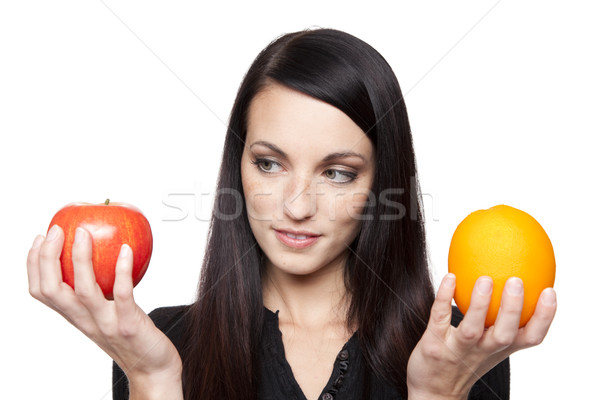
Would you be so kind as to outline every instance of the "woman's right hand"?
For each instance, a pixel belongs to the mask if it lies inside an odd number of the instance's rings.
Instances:
[[[157,328],[149,317],[135,302],[133,296],[132,270],[133,262],[132,252],[128,245],[123,245],[116,266],[116,275],[113,293],[114,301],[107,300],[96,282],[92,265],[92,243],[90,233],[81,228],[77,229],[72,251],[75,290],[62,281],[60,257],[64,240],[64,233],[60,227],[54,226],[48,233],[48,237],[37,236],[27,258],[27,268],[30,294],[35,298],[60,314],[93,341],[117,363],[128,377],[132,394],[135,390],[134,386],[148,390],[153,386],[159,385],[163,387],[177,385],[181,389],[181,359],[173,343]]]

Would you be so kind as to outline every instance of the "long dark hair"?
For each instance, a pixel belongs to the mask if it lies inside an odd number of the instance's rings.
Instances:
[[[401,90],[392,69],[378,52],[362,40],[343,32],[330,29],[315,29],[283,35],[268,45],[256,58],[241,83],[231,114],[224,147],[208,241],[196,300],[189,310],[183,361],[184,365],[183,377],[186,399],[256,399],[260,379],[258,359],[264,315],[261,280],[264,255],[252,234],[244,201],[237,194],[243,193],[240,166],[245,144],[247,111],[254,96],[272,80],[333,105],[348,115],[367,135],[375,149],[376,164],[372,190],[375,200],[369,202],[363,212],[360,232],[352,244],[345,268],[345,283],[351,301],[347,317],[348,327],[358,327],[361,352],[370,371],[393,385],[406,397],[406,367],[410,355],[425,329],[434,294],[427,264],[427,254],[415,160],[409,123]]]

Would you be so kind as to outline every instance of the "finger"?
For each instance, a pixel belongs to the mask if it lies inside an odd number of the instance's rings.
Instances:
[[[50,229],[46,239],[41,234],[36,238],[28,256],[28,274],[30,293],[34,297],[59,314],[74,325],[90,316],[76,297],[71,287],[62,281],[62,275],[60,261],[60,256],[64,239],[64,234],[61,228],[57,226]]]
[[[439,337],[443,337],[447,332],[450,326],[452,311],[452,300],[454,293],[456,282],[456,278],[454,274],[448,273],[443,279],[431,309],[431,311],[427,329]]]
[[[54,225],[49,231],[39,250],[39,266],[40,292],[42,299],[47,299],[51,300],[55,298],[60,290],[62,279],[60,256],[62,251],[64,239],[64,234],[62,230],[58,225]]]
[[[493,289],[493,280],[487,276],[482,276],[477,279],[473,289],[469,306],[467,311],[456,332],[455,339],[459,348],[466,348],[471,346],[480,340],[483,334],[485,326],[485,322],[490,302]]]
[[[99,311],[102,307],[105,299],[102,291],[96,281],[92,261],[92,241],[91,236],[88,231],[82,228],[78,227],[76,231],[72,249],[72,259],[74,271],[74,289],[81,302],[89,309],[92,314]]]
[[[116,264],[116,272],[115,281],[113,289],[113,295],[117,314],[120,321],[129,321],[133,319],[137,306],[133,297],[133,283],[132,279],[133,259],[132,250],[127,244],[123,244]]]
[[[30,295],[38,300],[41,297],[40,290],[40,282],[39,259],[40,247],[44,240],[44,237],[41,235],[37,235],[35,239],[30,250],[29,249],[27,260],[27,265],[28,285]]]
[[[524,294],[523,283],[521,279],[517,277],[511,277],[506,282],[504,286],[500,308],[494,326],[489,330],[486,346],[487,346],[497,351],[510,346],[514,341],[518,333],[524,298]]]
[[[520,330],[515,343],[517,349],[521,349],[534,346],[540,344],[545,337],[553,320],[557,308],[556,293],[553,288],[546,288],[541,294],[539,298],[533,315],[526,325]]]

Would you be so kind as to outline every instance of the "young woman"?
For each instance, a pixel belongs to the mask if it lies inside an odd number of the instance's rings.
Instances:
[[[93,279],[90,234],[79,228],[73,250],[75,291],[61,282],[59,257],[64,238],[60,227],[53,227],[46,238],[38,235],[28,257],[30,294],[60,313],[114,359],[114,398],[147,399],[508,399],[510,353],[541,343],[557,310],[554,290],[544,290],[534,316],[524,328],[517,328],[523,297],[522,281],[512,277],[504,287],[502,308],[493,328],[483,329],[491,292],[491,279],[482,276],[474,288],[471,307],[464,317],[451,306],[455,277],[446,275],[435,297],[426,260],[426,246],[411,133],[402,94],[393,72],[382,56],[365,42],[338,30],[322,29],[289,33],[272,42],[258,55],[241,84],[230,118],[197,300],[192,305],[157,309],[148,316],[134,303],[131,279],[132,254],[124,244],[118,263],[113,301],[106,301]]]

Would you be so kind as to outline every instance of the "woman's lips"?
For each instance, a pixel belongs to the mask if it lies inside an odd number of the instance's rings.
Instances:
[[[278,239],[285,245],[293,248],[300,249],[308,247],[314,244],[321,236],[296,235],[283,231],[274,230]],[[291,238],[289,235],[295,236]]]

